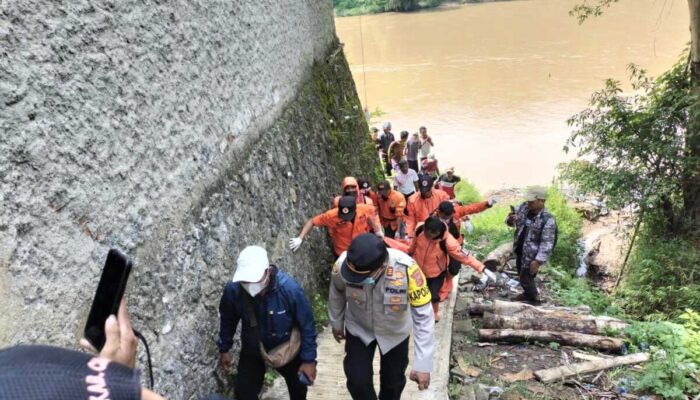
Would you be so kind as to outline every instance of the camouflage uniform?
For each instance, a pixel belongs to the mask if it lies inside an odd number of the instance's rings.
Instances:
[[[545,208],[538,214],[534,218],[528,217],[529,211],[527,203],[522,203],[516,211],[517,219],[515,223],[515,229],[513,247],[517,260],[517,266],[521,285],[525,291],[525,295],[529,300],[533,301],[537,299],[538,293],[534,278],[537,274],[530,274],[529,269],[531,262],[536,260],[542,264],[547,262],[555,246],[557,234],[557,227],[555,219],[549,211]],[[521,250],[518,246],[520,235],[524,233],[524,237]]]

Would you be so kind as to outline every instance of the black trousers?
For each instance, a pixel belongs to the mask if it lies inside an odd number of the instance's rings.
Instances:
[[[537,274],[531,274],[529,265],[525,266],[521,265],[521,256],[516,253],[517,260],[516,265],[519,277],[520,284],[523,289],[526,300],[531,301],[537,301],[539,298],[539,293],[537,288],[535,279]]]
[[[376,340],[366,346],[359,338],[346,331],[345,356],[343,364],[347,379],[347,387],[353,400],[377,400],[377,395],[373,383],[373,368],[372,364],[377,344]],[[399,400],[406,383],[405,373],[408,363],[409,337],[407,339],[380,357],[380,385],[379,400]]]
[[[392,167],[391,160],[386,153],[383,153],[382,156],[385,166],[385,172],[387,176],[392,174]]]
[[[237,400],[257,400],[263,385],[266,366],[259,353],[257,349],[246,351],[242,350],[240,356],[234,392]],[[285,379],[289,392],[290,400],[305,400],[308,388],[299,381],[298,372],[301,362],[298,356],[295,360],[284,366],[276,369]]]
[[[411,170],[412,168],[417,174],[419,171],[419,165],[418,160],[407,160],[408,166]]]
[[[436,277],[432,278],[427,278],[427,283],[431,293],[431,303],[440,303],[440,298],[439,293],[442,286],[445,280],[446,276],[446,271],[444,271]]]
[[[391,225],[388,225],[383,227],[384,229],[384,233],[387,237],[391,238],[395,238],[397,231],[397,230],[392,229]]]

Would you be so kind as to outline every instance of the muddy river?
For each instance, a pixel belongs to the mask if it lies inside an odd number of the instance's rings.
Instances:
[[[666,70],[678,60],[689,39],[687,3],[682,0],[623,0],[604,14],[581,25],[567,13],[577,1],[563,0],[523,0],[446,7],[414,13],[390,13],[336,19],[337,32],[345,47],[363,104],[372,110],[379,108],[387,114],[371,122],[378,127],[385,120],[392,121],[395,135],[402,130],[413,132],[424,124],[436,142],[435,152],[441,167],[455,166],[459,174],[475,183],[483,190],[550,182],[556,175],[556,165],[569,158],[561,149],[571,129],[566,124],[567,118],[583,109],[593,91],[602,88],[604,78],[627,80],[627,64],[636,63],[656,75]]]

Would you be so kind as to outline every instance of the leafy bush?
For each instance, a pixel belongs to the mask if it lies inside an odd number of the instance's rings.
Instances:
[[[481,195],[475,185],[467,180],[461,180],[455,187],[455,192],[456,200],[466,204],[477,202],[482,200]]]
[[[320,332],[322,330],[327,326],[329,322],[329,318],[327,304],[327,300],[328,296],[317,293],[314,296],[312,303],[312,310],[315,322],[316,330]]]
[[[570,269],[564,269],[557,265],[552,265],[545,272],[553,278],[549,285],[556,299],[562,304],[568,306],[588,305],[595,314],[599,314],[611,316],[622,317],[624,312],[615,304],[612,299],[603,292],[591,284],[588,280],[576,277],[572,274]]]
[[[700,388],[694,381],[693,376],[697,371],[700,360],[690,349],[697,349],[700,345],[697,334],[693,333],[691,325],[697,328],[697,322],[700,318],[696,313],[688,313],[687,326],[664,321],[660,322],[648,322],[634,323],[624,331],[629,339],[633,350],[647,350],[651,355],[651,361],[646,365],[644,370],[637,378],[634,386],[639,391],[650,391],[661,396],[666,399],[686,399],[688,395],[697,394]]]
[[[444,0],[353,0],[333,0],[333,4],[336,15],[343,16],[356,15],[368,13],[377,13],[393,11],[413,11],[422,8],[430,8],[439,6]]]
[[[689,108],[696,100],[690,92],[690,79],[685,55],[672,69],[655,80],[650,78],[643,69],[630,64],[631,82],[636,94],[624,93],[618,81],[608,80],[604,89],[593,94],[588,108],[567,121],[575,129],[564,149],[577,148],[578,160],[562,165],[564,178],[577,185],[582,192],[603,195],[610,207],[621,208],[631,204],[644,211],[652,210],[661,211],[665,218],[664,225],[677,232],[689,227],[685,215],[693,212],[684,208],[684,192],[695,190],[686,184],[694,173],[697,164],[688,155],[687,143],[689,134],[688,125]]]
[[[680,314],[684,308],[700,310],[700,253],[689,239],[657,231],[657,227],[652,218],[642,229],[629,262],[629,272],[624,281],[624,288],[618,295],[622,305],[629,314],[639,318],[668,318]]]
[[[558,239],[556,247],[550,259],[549,264],[562,267],[567,271],[573,272],[576,268],[577,264],[578,241],[581,236],[582,218],[573,208],[569,206],[565,197],[557,187],[553,186],[549,188],[546,203],[546,207],[552,214],[556,221],[558,229]]]

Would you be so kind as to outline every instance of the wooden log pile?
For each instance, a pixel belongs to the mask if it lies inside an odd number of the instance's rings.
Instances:
[[[590,315],[590,308],[538,307],[526,304],[501,301],[496,301],[490,304],[472,304],[469,308],[470,315],[482,315],[482,327],[479,331],[479,339],[486,342],[503,342],[507,343],[538,342],[543,343],[556,342],[563,345],[589,348],[611,353],[620,353],[623,347],[622,339],[613,338],[603,335],[608,329],[621,330],[628,326],[626,322],[611,317]],[[648,359],[648,354],[640,353],[626,356],[588,360],[582,363],[565,365],[557,368],[535,371],[535,376],[543,382],[547,382],[589,372],[595,372],[618,366],[642,363]]]

